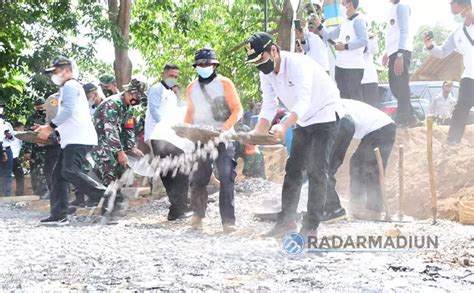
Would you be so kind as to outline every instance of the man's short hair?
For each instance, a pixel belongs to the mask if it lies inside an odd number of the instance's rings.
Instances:
[[[460,5],[468,5],[472,6],[472,1],[470,0],[452,0],[451,3],[456,3]]]
[[[179,67],[177,65],[173,64],[166,64],[164,67],[164,71],[173,70],[179,70]]]
[[[346,0],[348,4],[349,2],[350,4],[351,2],[356,10],[359,6],[359,0]]]

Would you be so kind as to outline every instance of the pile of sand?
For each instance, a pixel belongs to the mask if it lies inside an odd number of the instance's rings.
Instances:
[[[389,161],[386,176],[386,187],[390,210],[392,214],[398,213],[399,199],[399,145],[404,145],[405,198],[403,208],[406,215],[423,219],[431,216],[431,199],[428,172],[426,126],[407,130],[398,130],[397,139]],[[446,141],[449,126],[435,126],[433,136],[433,151],[436,181],[437,185],[439,217],[458,221],[458,203],[460,198],[474,195],[474,124],[467,127],[462,143],[455,146],[447,146]],[[349,193],[349,167],[350,157],[359,143],[354,141],[346,155],[346,159],[338,174],[338,189],[341,195],[348,197]]]

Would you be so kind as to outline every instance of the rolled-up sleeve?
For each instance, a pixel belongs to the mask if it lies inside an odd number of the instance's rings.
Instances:
[[[152,117],[156,122],[160,122],[161,118],[159,111],[161,104],[163,92],[163,87],[159,85],[158,85],[151,87],[148,94],[148,105]]]
[[[452,33],[446,40],[444,44],[442,46],[438,47],[433,47],[430,51],[431,55],[436,58],[443,59],[450,55],[456,48],[454,37],[454,33]]]
[[[400,34],[399,45],[398,49],[401,50],[406,50],[408,49],[409,39],[409,19],[411,12],[410,7],[406,5],[399,5],[397,9],[397,17],[400,30]]]
[[[62,124],[71,117],[74,111],[77,101],[80,96],[80,92],[77,88],[66,83],[62,89],[62,106],[61,110],[56,117],[52,119],[52,123],[57,126]]]
[[[262,106],[261,111],[259,115],[259,119],[264,119],[270,122],[272,121],[276,114],[278,109],[278,100],[272,85],[271,83],[265,75],[261,73],[260,78],[262,94],[263,98],[262,99]]]
[[[368,43],[367,28],[365,20],[364,20],[360,18],[356,18],[355,20],[354,18],[354,28],[357,38],[352,41],[348,43],[348,48],[351,50],[366,47],[368,46]]]

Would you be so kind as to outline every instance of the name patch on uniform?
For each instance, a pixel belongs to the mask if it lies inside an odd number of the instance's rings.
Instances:
[[[134,129],[134,118],[132,117],[128,119],[124,126],[125,129]]]

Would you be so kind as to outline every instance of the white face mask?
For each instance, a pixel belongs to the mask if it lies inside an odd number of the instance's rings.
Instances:
[[[198,75],[205,79],[210,77],[213,73],[214,71],[214,67],[212,66],[204,67],[198,66],[197,65],[196,70],[198,74]]]
[[[177,79],[173,78],[166,78],[164,81],[168,87],[172,88],[173,87],[177,84]]]
[[[64,75],[62,72],[58,74],[53,74],[51,77],[52,82],[57,85],[60,86],[63,84],[64,80]]]
[[[466,17],[461,14],[463,13],[459,13],[459,14],[454,15],[454,20],[458,23],[464,23],[466,21]]]

